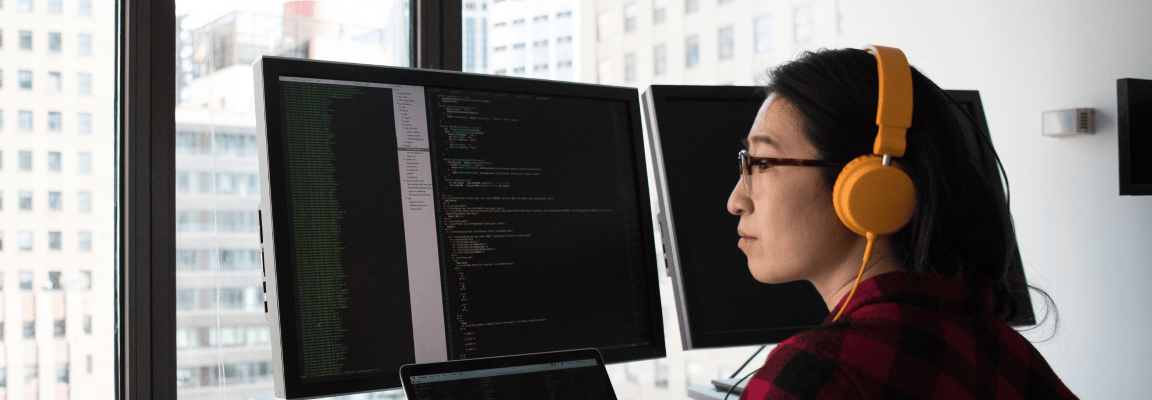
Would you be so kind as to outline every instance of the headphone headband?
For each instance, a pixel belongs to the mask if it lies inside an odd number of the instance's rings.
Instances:
[[[910,66],[903,52],[896,48],[871,45],[864,49],[874,55],[877,61],[879,80],[879,98],[876,122],[879,128],[873,151],[877,155],[903,156],[906,146],[906,130],[911,126],[913,93]]]

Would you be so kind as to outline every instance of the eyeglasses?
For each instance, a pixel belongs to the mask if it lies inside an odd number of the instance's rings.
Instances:
[[[748,150],[741,150],[738,154],[740,165],[741,181],[746,195],[750,195],[751,191],[751,181],[750,179],[753,166],[840,166],[841,164],[826,162],[827,161],[783,158],[760,158],[751,156]]]

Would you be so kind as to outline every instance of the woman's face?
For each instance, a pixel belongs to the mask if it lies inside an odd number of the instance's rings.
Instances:
[[[746,254],[751,273],[759,282],[780,283],[798,280],[816,280],[833,272],[844,260],[857,236],[841,223],[834,210],[831,191],[818,168],[803,166],[774,166],[763,168],[753,166],[747,193],[743,184],[738,182],[731,193],[727,206],[730,213],[741,216],[738,228],[740,249]],[[818,152],[804,135],[800,113],[784,98],[773,95],[762,106],[747,138],[750,154],[754,157],[819,159]]]

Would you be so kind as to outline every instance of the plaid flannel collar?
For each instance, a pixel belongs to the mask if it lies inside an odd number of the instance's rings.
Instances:
[[[892,272],[875,276],[861,282],[847,309],[837,324],[853,319],[863,319],[881,316],[882,308],[872,306],[894,303],[911,305],[941,312],[974,315],[991,312],[992,293],[990,288],[972,285],[965,281],[932,274],[918,274],[906,272]],[[823,325],[831,324],[835,311],[844,306],[844,298],[842,298],[834,311],[824,320]]]

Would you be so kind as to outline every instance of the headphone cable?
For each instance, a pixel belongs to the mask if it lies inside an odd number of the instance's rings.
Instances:
[[[835,322],[841,315],[848,306],[853,296],[856,291],[869,260],[870,256],[876,236],[873,232],[867,232],[866,235],[867,241],[862,264],[857,276],[854,284],[851,290],[839,311],[831,322]]]
[[[735,388],[739,386],[739,384],[750,377],[754,374],[760,370],[758,369],[750,372],[730,387],[726,393],[723,399],[727,400],[732,393]]]

